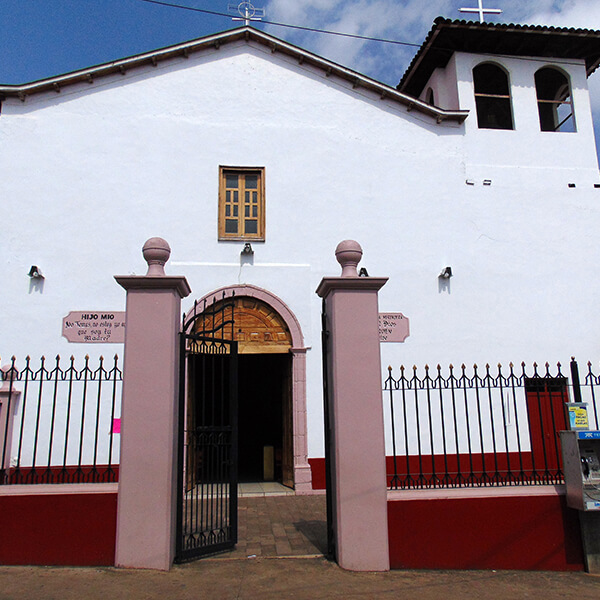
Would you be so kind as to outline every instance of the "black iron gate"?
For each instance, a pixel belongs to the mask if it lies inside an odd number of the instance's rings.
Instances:
[[[232,548],[237,543],[237,343],[234,339],[234,308],[233,297],[223,297],[209,305],[195,306],[191,316],[184,320],[180,341],[180,388],[177,540],[176,561],[180,562]]]
[[[327,558],[331,560],[335,559],[337,554],[336,547],[336,538],[334,530],[334,506],[332,474],[332,464],[333,454],[331,450],[332,439],[332,433],[330,411],[330,395],[329,362],[328,354],[329,346],[329,333],[327,320],[326,303],[325,299],[322,300],[322,358],[323,380],[324,422],[325,459],[326,479],[326,499],[327,521]]]

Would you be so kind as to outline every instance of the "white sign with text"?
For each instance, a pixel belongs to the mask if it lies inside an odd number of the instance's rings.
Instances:
[[[125,337],[125,312],[93,311],[72,311],[62,320],[62,334],[70,343],[124,343]]]

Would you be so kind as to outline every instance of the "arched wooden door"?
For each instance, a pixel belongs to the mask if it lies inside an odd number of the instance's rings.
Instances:
[[[234,304],[235,322],[233,336],[238,348],[238,471],[239,481],[259,481],[273,479],[278,480],[288,487],[294,487],[292,384],[292,336],[284,319],[273,307],[259,299],[247,296],[239,296],[227,299]],[[206,316],[209,321],[205,323],[201,317],[195,322],[195,332],[200,334],[203,328],[211,328],[218,324],[212,323],[212,316]]]

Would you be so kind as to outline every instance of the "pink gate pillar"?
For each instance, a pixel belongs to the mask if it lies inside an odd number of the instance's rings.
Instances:
[[[356,241],[346,240],[336,247],[336,257],[342,268],[342,277],[327,277],[322,280],[316,293],[325,300],[329,335],[328,364],[330,397],[329,401],[331,480],[333,507],[333,523],[337,561],[342,568],[355,571],[389,571],[389,555],[387,513],[387,497],[380,353],[378,329],[378,290],[387,282],[387,278],[359,277],[356,268],[362,256],[361,246]]]
[[[124,567],[145,568],[168,570],[173,562],[175,550],[179,360],[178,334],[180,327],[181,299],[189,295],[191,291],[185,277],[165,275],[164,266],[170,255],[169,244],[160,238],[151,238],[144,244],[143,255],[149,266],[146,276],[119,276],[114,278],[127,292],[121,434],[121,444],[115,565]]]

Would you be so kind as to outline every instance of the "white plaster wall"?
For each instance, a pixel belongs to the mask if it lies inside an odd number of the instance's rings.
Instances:
[[[112,355],[121,346],[68,344],[61,336],[61,319],[71,310],[124,310],[125,292],[113,281],[114,274],[145,273],[140,247],[147,238],[158,235],[168,240],[173,250],[167,273],[186,275],[194,292],[183,308],[210,291],[229,284],[250,283],[267,289],[284,300],[300,321],[307,345],[308,456],[322,456],[322,394],[320,336],[320,301],[314,292],[322,276],[340,273],[332,251],[341,239],[354,238],[362,244],[369,274],[391,277],[379,296],[381,311],[401,311],[410,319],[411,335],[404,344],[382,344],[382,365],[562,360],[575,355],[582,361],[600,359],[596,271],[600,258],[596,238],[600,223],[596,160],[587,94],[579,65],[573,66],[572,77],[578,123],[578,134],[551,134],[547,143],[533,126],[523,125],[526,114],[537,124],[535,93],[525,87],[525,66],[513,77],[516,130],[512,132],[477,131],[474,113],[463,126],[440,123],[308,67],[264,48],[240,44],[67,88],[60,92],[4,102],[0,119],[1,270],[0,355],[3,365],[10,355]],[[266,242],[254,242],[254,264],[240,264],[241,242],[217,242],[218,165],[262,166],[266,168]],[[461,107],[474,109],[467,93],[468,57],[459,57]],[[35,263],[46,275],[43,290],[31,290],[27,272]],[[437,276],[446,265],[455,272],[448,289],[440,289]],[[494,184],[484,187],[480,181],[491,172]],[[475,172],[478,178],[474,187],[464,183]],[[574,190],[565,185],[572,179],[579,184]]]
[[[422,92],[420,99],[425,101],[427,88],[432,88],[434,95],[435,105],[441,108],[449,110],[457,110],[461,108],[459,102],[456,71],[456,54],[453,54],[448,63],[444,68],[436,68],[433,72]]]

